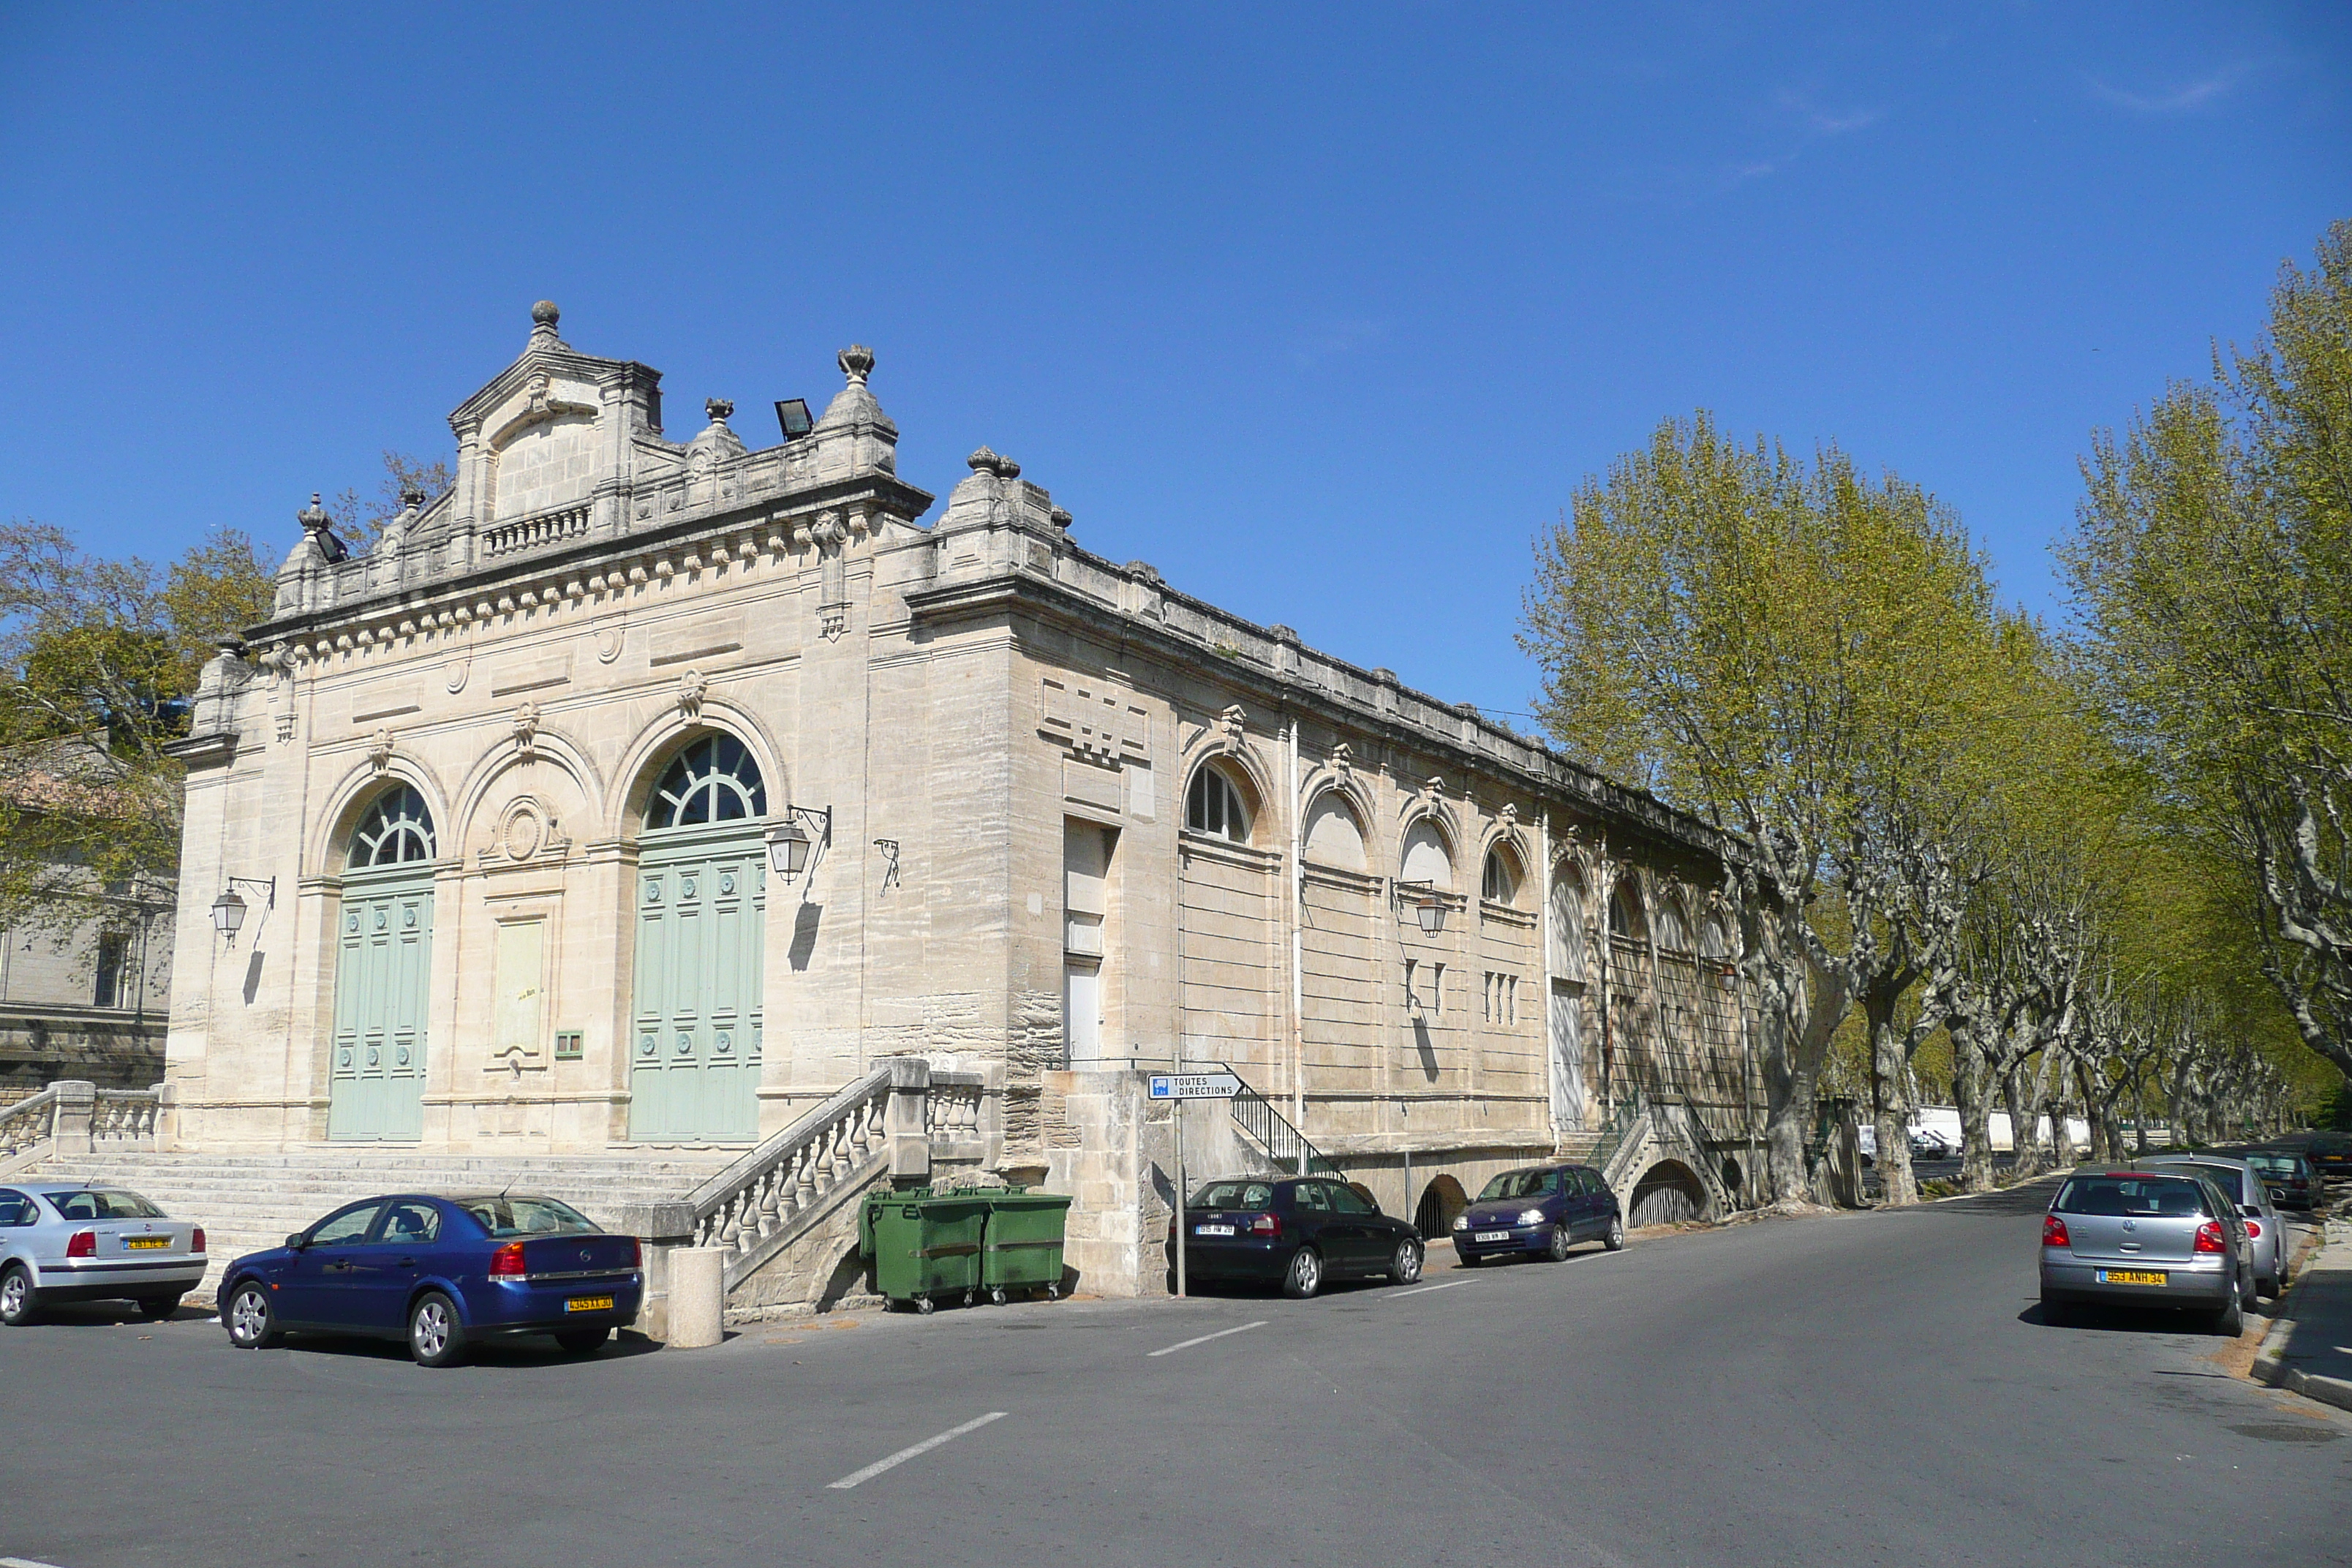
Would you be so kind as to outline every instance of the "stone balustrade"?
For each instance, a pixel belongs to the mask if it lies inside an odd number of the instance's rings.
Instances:
[[[483,557],[493,558],[526,552],[587,536],[591,529],[591,506],[585,502],[484,528],[479,536]]]
[[[0,1173],[53,1156],[156,1147],[158,1127],[170,1096],[165,1085],[140,1090],[104,1089],[87,1080],[59,1080],[25,1100],[0,1110]]]

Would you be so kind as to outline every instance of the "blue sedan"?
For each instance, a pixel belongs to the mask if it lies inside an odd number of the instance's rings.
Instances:
[[[634,1322],[643,1297],[642,1256],[635,1237],[606,1234],[576,1211],[552,1197],[510,1195],[453,1197],[405,1194],[366,1199],[337,1210],[278,1247],[238,1258],[227,1268],[220,1295],[223,1322],[233,1344],[243,1349],[268,1348],[289,1330],[405,1339],[417,1363],[437,1368],[459,1362],[472,1339],[547,1332],[570,1354],[593,1354],[615,1329]]]
[[[1453,1224],[1452,1238],[1461,1263],[1470,1268],[1497,1257],[1544,1255],[1559,1261],[1579,1242],[1598,1239],[1612,1252],[1624,1246],[1624,1226],[1617,1200],[1599,1173],[1586,1166],[1553,1165],[1507,1171],[1494,1177]]]

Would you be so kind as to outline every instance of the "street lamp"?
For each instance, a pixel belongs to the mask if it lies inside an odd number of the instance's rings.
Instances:
[[[248,905],[236,889],[239,883],[264,890],[265,909],[274,909],[275,879],[228,877],[223,892],[211,907],[213,922],[217,931],[232,948],[238,931],[242,926]]]
[[[772,869],[787,883],[793,881],[808,867],[813,841],[803,824],[817,828],[816,844],[830,846],[831,815],[829,808],[804,808],[786,803],[781,822],[769,830],[766,838]]]
[[[1415,911],[1418,923],[1424,935],[1434,936],[1443,932],[1447,907],[1432,881],[1423,880],[1395,883],[1396,900],[1402,905],[1404,895],[1410,892],[1416,894]]]

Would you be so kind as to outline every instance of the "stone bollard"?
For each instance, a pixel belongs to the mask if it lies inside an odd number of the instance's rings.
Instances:
[[[722,1342],[725,1248],[688,1247],[674,1249],[668,1256],[667,1346],[673,1349],[704,1348]]]

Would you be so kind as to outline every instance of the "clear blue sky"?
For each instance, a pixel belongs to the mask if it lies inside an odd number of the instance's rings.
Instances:
[[[1173,584],[1452,700],[1524,710],[1534,677],[1510,640],[1532,539],[1586,474],[1694,407],[1804,447],[1828,437],[1942,494],[1988,545],[2009,597],[2053,607],[2049,542],[2071,519],[2085,438],[2257,327],[2277,267],[2352,208],[2352,9],[2337,5],[950,6],[0,6],[0,515],[63,524],[94,547],[165,556],[225,523],[282,552],[310,490],[375,487],[380,450],[447,451],[446,412],[522,347],[532,300],[558,300],[572,343],[663,370],[672,437],[692,434],[705,395],[734,396],[755,442],[773,397],[830,395],[837,347],[870,343],[908,479],[943,495],[983,441],[1053,490],[1092,550],[1154,563]]]

